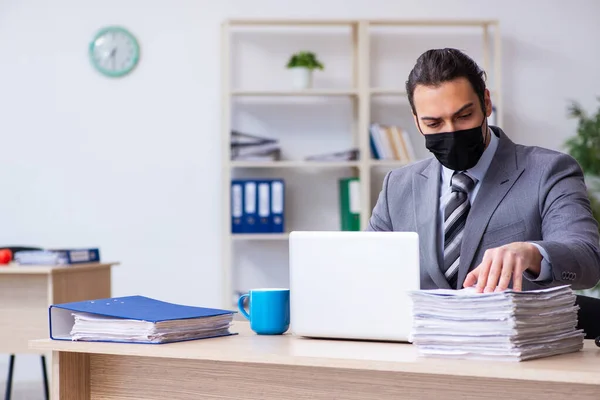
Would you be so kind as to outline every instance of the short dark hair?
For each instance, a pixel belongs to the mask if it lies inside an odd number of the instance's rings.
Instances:
[[[486,75],[484,70],[480,69],[476,62],[464,53],[459,50],[451,48],[445,48],[441,49],[432,49],[425,52],[418,58],[415,65],[411,71],[406,82],[406,89],[409,101],[413,114],[417,115],[413,100],[415,88],[419,84],[427,86],[437,86],[445,82],[464,77],[468,80],[476,93],[481,103],[482,108],[485,109],[484,100],[484,95],[486,87],[485,82]]]

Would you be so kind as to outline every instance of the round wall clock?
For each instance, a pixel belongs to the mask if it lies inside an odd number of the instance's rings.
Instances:
[[[139,60],[140,50],[137,40],[131,33],[122,27],[114,26],[110,26],[99,31],[95,36],[89,46],[89,55],[93,66],[102,74],[109,77],[121,77],[131,72],[136,66]]]

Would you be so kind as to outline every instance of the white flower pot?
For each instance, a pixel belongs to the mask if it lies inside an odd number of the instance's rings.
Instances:
[[[312,86],[312,70],[302,67],[293,67],[290,68],[292,76],[292,83],[294,88],[299,90],[311,88]]]

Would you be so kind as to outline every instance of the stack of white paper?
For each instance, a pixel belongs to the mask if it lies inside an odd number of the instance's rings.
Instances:
[[[409,292],[413,302],[413,325],[411,340],[422,356],[473,359],[489,359],[513,361],[519,361],[578,351],[583,347],[584,332],[577,329],[577,316],[578,308],[575,304],[575,295],[569,285],[541,290],[517,292],[512,290],[490,293],[476,293],[473,287],[460,290],[424,290]]]
[[[232,313],[198,318],[153,322],[141,320],[125,319],[80,312],[73,312],[74,323],[70,333],[72,340],[91,341],[118,341],[136,343],[164,343],[228,335],[233,315]]]

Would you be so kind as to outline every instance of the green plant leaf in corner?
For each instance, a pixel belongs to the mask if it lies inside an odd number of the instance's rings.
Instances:
[[[568,152],[580,165],[586,177],[586,184],[588,187],[588,196],[592,213],[594,219],[599,222],[599,231],[600,229],[600,119],[600,106],[594,114],[588,114],[578,102],[572,101],[568,107],[568,116],[573,119],[577,119],[577,126],[576,135],[570,138],[565,142],[565,146]],[[593,288],[577,292],[578,293],[600,298],[600,282]],[[595,98],[600,104],[600,95]]]
[[[578,102],[572,101],[568,108],[568,116],[573,119],[577,119],[577,128],[576,135],[568,139],[565,143],[566,148],[569,154],[577,160],[586,175],[600,176],[600,108],[592,115],[588,114]],[[598,100],[600,103],[600,96]]]

